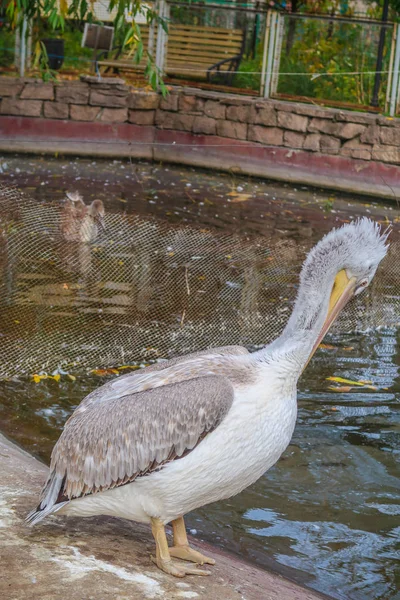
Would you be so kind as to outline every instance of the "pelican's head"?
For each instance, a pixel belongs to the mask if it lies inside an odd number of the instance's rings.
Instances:
[[[304,306],[303,321],[303,329],[313,330],[316,326],[319,330],[318,336],[313,346],[309,360],[339,313],[351,298],[363,291],[371,282],[379,264],[386,254],[388,233],[382,233],[379,226],[368,218],[362,218],[329,232],[310,252],[303,266],[300,279],[301,283],[299,297],[299,307]],[[326,307],[326,293],[328,285],[331,289],[328,307]]]

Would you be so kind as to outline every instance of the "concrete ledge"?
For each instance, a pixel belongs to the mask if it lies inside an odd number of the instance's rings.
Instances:
[[[164,574],[153,566],[148,556],[155,551],[149,529],[144,526],[118,519],[102,518],[78,519],[54,517],[34,528],[27,528],[23,522],[25,515],[36,503],[41,486],[46,477],[47,467],[9,441],[0,434],[0,597],[9,600],[53,600],[71,598],[103,600],[107,598],[126,600],[195,598],[229,600],[321,600],[323,596],[305,589],[275,574],[261,570],[224,553],[206,544],[195,541],[193,545],[214,557],[218,561],[211,576],[206,578],[192,577],[179,580]]]
[[[78,122],[24,117],[2,116],[0,120],[0,151],[53,154],[58,153],[70,155],[141,158],[166,162],[171,162],[213,169],[217,169],[273,179],[292,183],[326,187],[348,192],[392,199],[400,196],[400,167],[380,162],[360,160],[336,155],[324,155],[298,150],[216,136],[198,135],[188,132],[159,129],[151,125],[139,125],[124,123]]]

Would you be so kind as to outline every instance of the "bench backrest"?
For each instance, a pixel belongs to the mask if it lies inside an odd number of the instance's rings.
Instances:
[[[167,50],[167,63],[182,63],[182,67],[186,63],[204,64],[207,67],[224,59],[238,55],[242,52],[244,35],[242,30],[238,29],[229,29],[213,27],[206,27],[172,24],[169,25]],[[144,48],[147,49],[149,36],[149,27],[142,25],[141,32]],[[156,32],[155,30],[153,51],[155,54],[156,40]]]
[[[243,42],[243,34],[242,30],[233,29],[231,30],[213,27],[205,27],[178,25],[171,24],[169,30],[167,56],[167,65],[169,62],[178,63],[194,63],[203,64],[207,67],[224,59],[235,56],[241,53]]]

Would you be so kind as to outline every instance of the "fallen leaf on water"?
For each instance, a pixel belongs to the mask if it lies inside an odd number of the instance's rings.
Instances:
[[[334,346],[329,344],[321,344],[320,343],[319,348],[332,350],[333,349],[338,349]]]
[[[328,389],[335,392],[343,392],[341,393],[350,392],[353,388],[355,386],[329,386]]]
[[[367,382],[355,381],[348,379],[347,379],[340,377],[331,376],[326,378],[329,381],[333,381],[339,383],[349,384],[353,386],[359,386],[363,387],[366,383],[370,383],[372,382]]]
[[[42,373],[38,374],[34,374],[33,373],[32,378],[35,383],[38,383],[43,380],[51,379],[56,381],[57,383],[60,379],[60,375],[58,374],[54,375],[49,375],[46,373]]]
[[[76,377],[70,374],[67,374],[68,378],[72,381],[75,381],[76,379]]]
[[[229,200],[233,203],[243,202],[246,201],[251,198],[251,194],[242,193],[238,193],[233,191],[227,194],[227,196],[229,196],[233,199]]]
[[[118,367],[118,371],[129,369],[135,369],[135,370],[140,368],[139,365],[123,365]]]
[[[100,376],[104,376],[112,374],[119,374],[118,370],[116,369],[111,368],[107,369],[95,369],[91,371],[91,373]]]

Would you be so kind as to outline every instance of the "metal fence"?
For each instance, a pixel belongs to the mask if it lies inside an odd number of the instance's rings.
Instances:
[[[271,13],[268,17],[266,36],[267,49],[263,72],[264,95],[292,99],[311,100],[344,107],[354,107],[366,109],[377,108],[386,111],[390,102],[391,82],[393,67],[393,58],[395,45],[393,41],[396,29],[393,23],[384,23],[362,19],[352,19],[314,15]],[[377,73],[377,66],[380,40],[383,32],[382,61]],[[379,81],[379,93],[373,96],[378,77]]]
[[[143,41],[167,83],[187,84],[251,95],[309,102],[347,108],[387,112],[392,116],[400,114],[400,38],[397,24],[365,19],[281,12],[266,9],[266,3],[254,1],[246,4],[227,2],[191,2],[180,0],[157,0],[158,13],[168,23],[168,29],[142,23]],[[68,35],[76,37],[72,40],[66,39],[64,69],[73,62],[83,70],[90,70],[93,61],[90,52],[82,47],[80,56],[72,56],[77,50],[80,24],[70,22]],[[3,35],[0,45],[0,66],[3,49],[7,60],[12,42]],[[128,53],[125,62],[131,61],[131,68],[121,72],[129,78],[135,68],[132,53]]]
[[[160,6],[169,25],[169,33],[160,32],[162,38],[156,64],[167,78],[213,83],[225,83],[240,92],[284,99],[306,101],[334,106],[367,110],[388,111],[393,116],[400,112],[399,97],[400,43],[397,24],[372,20],[316,15],[292,14],[264,9],[256,4],[245,7],[240,5],[190,4],[183,2],[162,0]],[[224,29],[242,36],[243,44],[239,59],[230,69],[230,76],[217,80],[207,76],[207,70],[212,66],[210,57],[203,57],[203,67],[193,68],[190,62],[196,62],[200,50],[192,44],[192,55],[187,57],[188,65],[179,73],[170,68],[170,57],[174,52],[174,39],[176,28],[184,24],[209,36],[209,43],[217,49],[218,37]],[[381,64],[377,61],[381,44]]]

